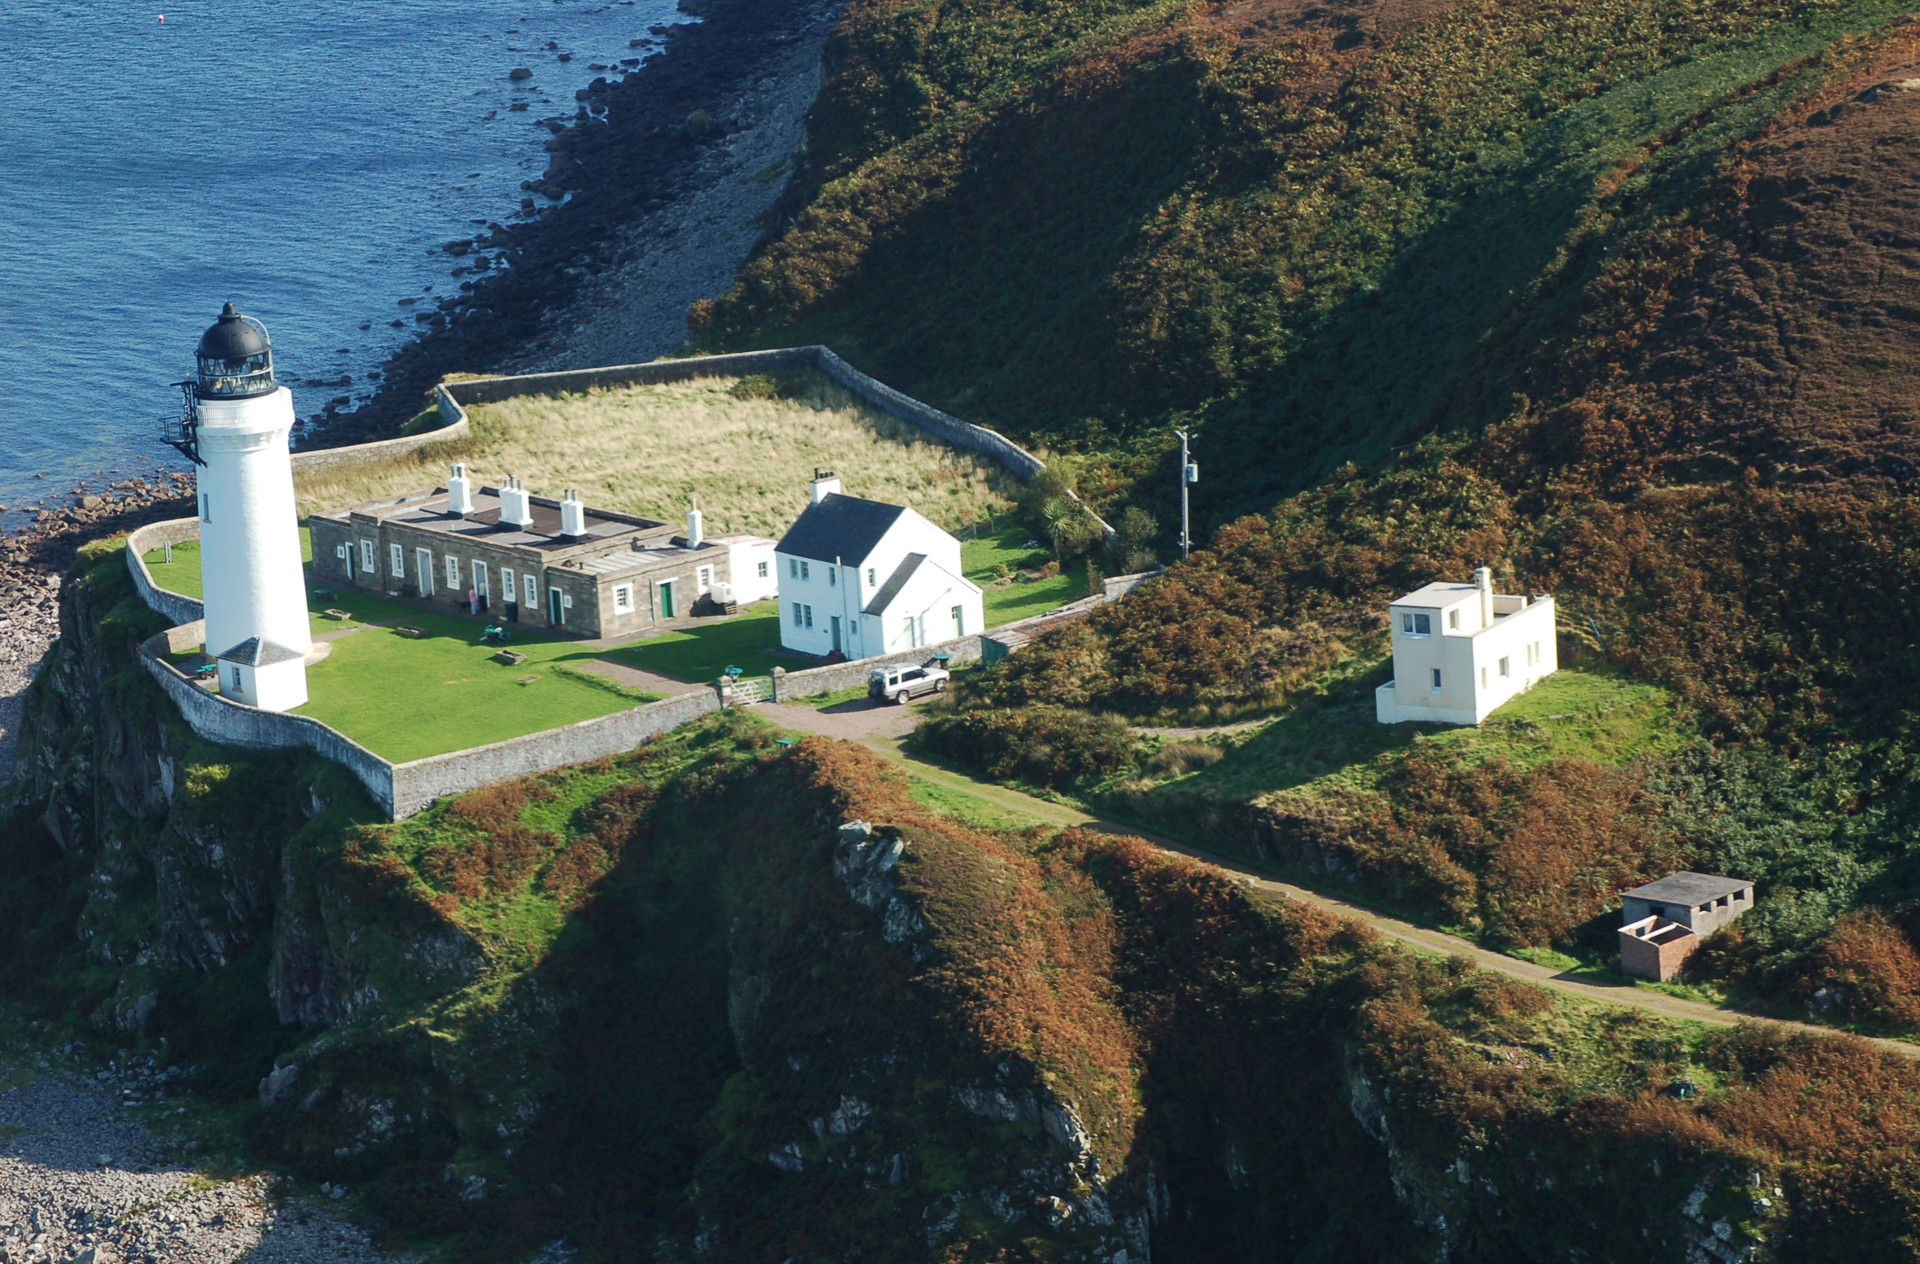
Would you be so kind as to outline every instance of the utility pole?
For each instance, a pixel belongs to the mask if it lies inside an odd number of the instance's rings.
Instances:
[[[1187,432],[1175,430],[1181,442],[1180,469],[1181,501],[1181,530],[1179,540],[1183,561],[1189,557],[1191,545],[1189,502],[1189,488],[1198,482],[1198,466],[1189,460],[1189,436]]]

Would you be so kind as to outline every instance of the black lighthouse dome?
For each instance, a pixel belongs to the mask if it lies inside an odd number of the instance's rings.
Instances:
[[[277,387],[273,373],[270,339],[262,323],[239,312],[229,301],[224,306],[218,320],[203,334],[196,351],[197,366],[195,393],[200,399],[245,398],[272,393]]]

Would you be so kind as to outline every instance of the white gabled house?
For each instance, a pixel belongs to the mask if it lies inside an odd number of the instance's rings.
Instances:
[[[960,542],[910,508],[844,495],[833,473],[816,471],[810,504],[774,548],[784,648],[821,657],[836,651],[855,659],[917,648],[984,631],[983,591],[962,575]]]
[[[1478,726],[1495,708],[1557,670],[1555,606],[1552,598],[1494,594],[1490,570],[1477,568],[1470,584],[1431,583],[1390,603],[1394,679],[1376,690],[1376,716],[1381,723],[1423,722]]]

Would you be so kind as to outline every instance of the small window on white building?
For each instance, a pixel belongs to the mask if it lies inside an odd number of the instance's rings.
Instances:
[[[802,607],[800,603],[796,602],[792,604],[792,614],[793,626],[798,627],[803,626],[803,620]]]
[[[800,569],[799,577],[803,580],[810,579],[809,563],[805,560],[800,560]]]
[[[389,543],[389,552],[390,570],[393,578],[404,578],[404,547],[398,543]]]
[[[1504,656],[1498,660],[1498,673],[1500,677],[1505,678],[1510,676],[1510,657]]]
[[[375,550],[375,545],[373,541],[364,539],[360,541],[361,566],[362,572],[371,573],[376,571]]]
[[[873,566],[866,569],[866,581],[867,587],[872,588],[876,587],[876,570]]]
[[[1427,613],[1402,612],[1402,629],[1403,635],[1414,637],[1426,637],[1431,635],[1431,619]]]
[[[530,608],[538,605],[538,593],[537,576],[531,572],[523,575],[524,595],[524,604]]]
[[[789,558],[789,564],[790,578],[799,578],[800,574],[798,559]]]
[[[813,612],[811,605],[803,606],[805,628],[811,629],[814,625]]]
[[[757,564],[757,577],[761,579],[765,579],[769,577],[769,562],[762,561]]]
[[[613,587],[614,609],[616,614],[627,614],[633,612],[633,586],[624,584]]]
[[[1442,670],[1434,667],[1431,671],[1431,686],[1433,691],[1437,693],[1442,690]]]
[[[504,601],[510,605],[517,603],[518,595],[518,589],[516,585],[515,573],[512,568],[501,567],[501,576],[502,592]]]
[[[1448,612],[1448,625],[1450,630],[1458,630],[1460,626],[1460,612],[1456,609]]]
[[[837,587],[837,576],[838,566],[828,569],[828,577],[829,587]]]

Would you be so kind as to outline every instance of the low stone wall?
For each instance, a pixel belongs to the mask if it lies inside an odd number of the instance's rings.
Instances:
[[[204,619],[204,607],[201,601],[160,587],[153,578],[144,560],[144,553],[169,545],[176,545],[199,537],[199,522],[196,517],[153,523],[135,530],[128,535],[126,553],[129,570],[143,601],[149,608],[179,624],[189,624]]]
[[[470,420],[457,407],[450,409],[442,402],[443,392],[436,387],[436,402],[440,404],[440,416],[445,424],[433,431],[355,445],[299,451],[291,454],[292,467],[297,472],[309,472],[406,455],[436,444],[463,441],[471,436]]]
[[[234,702],[195,683],[166,660],[166,654],[192,650],[204,640],[204,625],[196,620],[151,637],[141,646],[141,663],[176,704],[189,726],[202,738],[226,745],[251,749],[308,749],[347,768],[363,785],[389,818],[394,820],[394,765],[324,724],[304,716],[258,710]]]
[[[957,665],[977,661],[981,656],[981,636],[973,635],[894,654],[876,656],[790,672],[776,668],[772,676],[772,701],[782,702],[829,693],[866,683],[870,672],[877,668],[924,664],[938,654],[948,654],[950,662]]]
[[[1103,593],[1106,600],[1110,602],[1129,594],[1143,583],[1163,573],[1161,569],[1105,578],[1103,585]]]
[[[422,810],[441,797],[519,777],[626,752],[643,742],[721,708],[717,690],[700,690],[628,710],[500,742],[400,764],[392,768],[392,819],[401,820]]]

